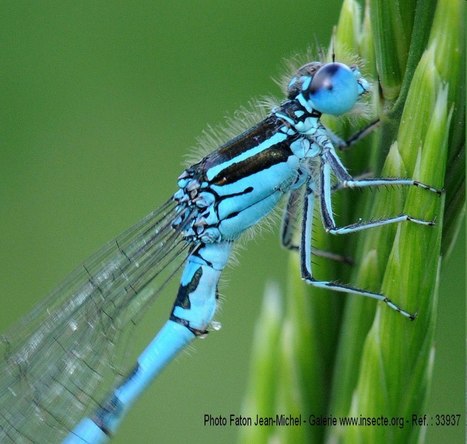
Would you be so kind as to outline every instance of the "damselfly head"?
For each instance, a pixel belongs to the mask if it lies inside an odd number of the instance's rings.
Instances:
[[[290,80],[287,86],[287,95],[289,99],[293,99],[297,97],[296,96],[309,87],[310,83],[314,76],[319,70],[323,65],[323,63],[316,61],[310,62],[302,66],[297,70],[295,74]]]
[[[297,98],[301,93],[302,98],[314,109],[324,114],[339,115],[343,114],[351,110],[358,100],[359,96],[370,90],[370,85],[362,76],[357,66],[348,66],[344,64],[336,62],[324,64],[317,62],[312,62],[300,68],[289,84],[288,89],[288,93],[289,99]]]

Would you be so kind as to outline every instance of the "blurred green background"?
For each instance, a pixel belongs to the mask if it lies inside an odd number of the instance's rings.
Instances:
[[[0,331],[19,318],[97,248],[166,200],[175,189],[177,175],[182,171],[185,158],[207,124],[217,124],[251,98],[272,93],[279,96],[279,89],[270,79],[282,75],[282,59],[303,51],[316,41],[326,46],[340,9],[341,0],[279,2],[257,1],[218,2],[205,0],[188,2],[5,1],[0,2],[0,271]],[[239,265],[226,272],[220,292],[226,297],[216,318],[224,324],[222,330],[197,343],[189,353],[184,353],[152,386],[124,423],[114,442],[192,442],[234,442],[238,429],[205,427],[202,415],[239,413],[248,375],[250,344],[266,281],[274,279],[284,286],[287,255],[279,246],[277,226],[258,235],[239,254]],[[463,413],[464,375],[464,352],[465,236],[461,236],[453,255],[443,268],[433,396],[428,413]],[[134,336],[133,356],[146,345],[169,314],[176,290],[174,283],[158,300]],[[444,431],[429,430],[428,439],[435,443]]]

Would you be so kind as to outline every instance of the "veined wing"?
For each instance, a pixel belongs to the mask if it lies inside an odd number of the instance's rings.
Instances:
[[[132,325],[151,301],[182,265],[193,245],[184,240],[180,230],[172,229],[172,221],[178,217],[176,202],[171,199],[165,204],[101,249],[73,273],[26,317],[0,337],[0,442],[60,442],[86,412],[96,407],[101,399],[111,388],[118,376],[112,369],[112,360],[118,338],[128,325]]]

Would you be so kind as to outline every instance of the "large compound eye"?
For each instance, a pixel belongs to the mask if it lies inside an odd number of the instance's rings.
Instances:
[[[313,108],[325,114],[340,115],[350,110],[355,104],[359,95],[358,83],[354,73],[348,66],[340,63],[329,63],[320,68],[314,76],[310,86],[310,98]]]

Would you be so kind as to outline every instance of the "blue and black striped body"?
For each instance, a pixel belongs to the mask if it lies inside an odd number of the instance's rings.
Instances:
[[[288,85],[287,99],[258,124],[226,143],[194,165],[186,169],[178,179],[178,190],[172,198],[176,206],[170,229],[180,234],[190,246],[176,299],[169,319],[155,338],[142,354],[133,370],[125,380],[96,411],[93,416],[82,421],[69,435],[65,442],[102,442],[114,433],[127,410],[150,382],[180,350],[197,337],[207,333],[217,308],[219,278],[228,261],[234,242],[246,231],[270,213],[284,196],[288,196],[282,243],[290,248],[292,230],[288,221],[294,214],[299,198],[298,189],[304,189],[302,196],[303,205],[300,250],[302,278],[308,283],[318,287],[375,298],[410,318],[414,317],[381,294],[333,282],[316,280],[311,273],[311,240],[314,200],[319,199],[322,222],[327,231],[334,234],[344,234],[390,223],[410,221],[429,226],[432,222],[416,219],[404,214],[392,218],[337,227],[332,214],[331,195],[333,188],[331,177],[335,176],[338,186],[350,188],[394,184],[419,186],[438,193],[438,190],[415,181],[406,179],[366,179],[356,180],[351,177],[336,155],[334,145],[344,148],[349,146],[328,131],[320,121],[322,113],[339,115],[351,109],[359,97],[368,90],[369,86],[356,67],[350,67],[337,63],[324,64],[313,62],[301,67]]]
[[[334,220],[331,195],[337,189],[395,185],[415,186],[440,195],[440,190],[412,179],[390,178],[352,178],[337,155],[334,148],[346,149],[377,126],[378,121],[373,122],[346,141],[326,129],[320,120],[322,114],[341,115],[350,110],[370,86],[356,67],[333,63],[311,62],[301,67],[287,84],[286,99],[260,122],[224,144],[184,171],[178,178],[178,190],[168,201],[100,250],[80,267],[28,317],[9,333],[0,336],[0,345],[4,355],[0,363],[3,381],[0,385],[0,442],[48,442],[64,438],[66,443],[99,443],[108,440],[116,431],[123,418],[140,394],[177,354],[196,338],[217,327],[213,322],[218,300],[218,282],[236,241],[275,208],[283,197],[287,198],[282,234],[282,246],[299,251],[302,280],[312,286],[373,298],[410,319],[416,317],[382,294],[331,281],[320,280],[313,276],[311,252],[335,259],[343,256],[313,250],[311,238],[315,201],[318,202],[324,230],[332,234],[345,234],[394,223],[409,222],[429,226],[434,223],[405,214],[338,227]],[[136,364],[120,383],[116,371],[108,386],[105,374],[114,369],[113,355],[123,330],[134,323],[182,266],[184,267],[178,292],[169,319],[139,357]],[[86,412],[90,415],[75,426]],[[294,230],[300,230],[300,236],[294,236]],[[291,241],[300,238],[298,246]]]
[[[327,88],[326,80],[330,75],[343,74],[355,91],[346,109],[351,109],[358,96],[366,92],[368,85],[356,68],[334,63],[326,65],[316,62],[302,66],[288,86],[288,99],[255,126],[229,141],[183,172],[178,179],[178,190],[172,198],[177,204],[175,217],[171,224],[192,246],[184,268],[178,293],[169,320],[142,354],[133,370],[123,383],[113,392],[91,418],[84,419],[69,435],[65,442],[99,442],[105,440],[114,433],[125,413],[146,386],[178,352],[196,337],[206,334],[216,310],[218,297],[217,288],[220,275],[227,263],[233,244],[243,233],[270,213],[284,196],[309,183],[316,192],[321,185],[316,182],[323,152],[334,149],[326,129],[319,120],[322,113],[311,103],[312,97],[319,103],[322,88]],[[325,71],[323,79],[317,75],[318,82],[312,83],[313,78],[322,67]],[[339,109],[335,113],[343,112]]]
[[[254,225],[274,208],[283,195],[302,185],[307,173],[306,159],[315,153],[310,149],[312,142],[276,113],[292,114],[297,111],[296,103],[289,101],[256,126],[237,137],[183,172],[178,184],[181,189],[175,194],[175,198],[191,220],[184,234],[191,240],[211,243],[236,240],[245,230]],[[302,116],[309,126],[316,128],[320,113],[315,112]]]
[[[185,326],[195,335],[204,334],[214,314],[218,279],[220,273],[226,264],[233,242],[272,211],[287,192],[302,185],[307,175],[304,165],[306,158],[294,153],[294,147],[308,145],[301,135],[273,113],[259,124],[234,139],[186,170],[179,178],[179,190],[173,197],[178,203],[180,215],[173,223],[175,229],[182,227],[184,236],[196,245],[188,260],[170,319]],[[202,298],[209,301],[203,309],[205,313],[198,312],[194,315],[192,299],[200,287]],[[281,107],[281,111],[294,107],[294,102],[288,102]],[[319,116],[315,113],[310,117],[315,122]]]
[[[170,318],[159,334],[140,357],[136,366],[124,383],[117,389],[91,419],[85,419],[69,437],[67,442],[77,442],[96,425],[96,435],[111,436],[125,412],[144,387],[166,364],[174,355],[196,337],[206,333],[216,310],[218,296],[217,287],[221,272],[227,263],[233,244],[246,230],[255,225],[275,208],[283,196],[302,186],[309,176],[310,164],[322,148],[314,142],[326,136],[326,129],[319,124],[320,112],[303,107],[297,100],[287,100],[257,125],[236,137],[183,172],[178,181],[179,190],[172,197],[177,203],[178,217],[172,222],[173,229],[182,230],[184,237],[195,246],[187,259],[179,289]],[[152,356],[157,356],[160,365],[156,367],[145,363]]]

